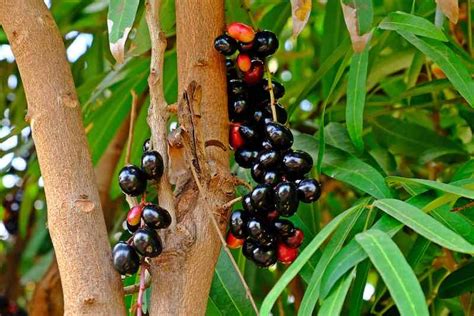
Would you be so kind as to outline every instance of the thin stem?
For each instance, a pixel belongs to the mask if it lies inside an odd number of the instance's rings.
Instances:
[[[131,148],[133,141],[134,126],[136,113],[136,109],[138,101],[138,97],[135,91],[133,89],[131,92],[132,97],[132,101],[130,117],[130,122],[128,134],[127,149],[126,147],[125,163],[128,164],[130,163]]]
[[[267,78],[268,85],[270,97],[271,108],[272,114],[272,118],[274,122],[277,122],[278,121],[277,116],[275,105],[275,98],[273,88],[272,80],[272,76],[267,65],[265,65],[265,71]]]
[[[140,282],[138,295],[137,304],[137,316],[142,316],[143,296],[144,292],[146,288],[146,278],[145,273],[147,269],[147,267],[145,263],[142,263],[141,267],[140,276]]]
[[[226,203],[222,206],[222,209],[228,209],[232,207],[235,203],[237,203],[242,200],[242,197],[238,197]]]
[[[140,282],[138,284],[134,284],[124,287],[124,294],[127,295],[135,294],[135,293],[139,292],[140,286],[141,285]],[[149,269],[146,269],[145,276],[145,288],[148,288],[151,284],[151,275],[148,270]]]
[[[204,190],[199,180],[197,173],[193,164],[191,164],[191,172],[198,188],[199,193],[203,198],[203,200],[207,205],[206,209],[209,216],[222,245],[222,246],[233,266],[235,271],[238,275],[241,282],[244,287],[247,296],[250,301],[253,308],[257,316],[259,315],[259,312],[251,292],[231,252],[227,245],[225,238],[222,233],[218,224],[211,210],[211,207],[208,202],[205,195],[203,194]]]

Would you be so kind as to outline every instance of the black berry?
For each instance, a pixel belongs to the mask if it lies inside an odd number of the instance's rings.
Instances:
[[[149,138],[145,140],[142,147],[144,152],[150,151],[151,149],[151,141]]]
[[[119,185],[124,193],[131,196],[137,196],[141,194],[145,191],[147,182],[146,181],[146,176],[137,166],[131,165],[123,167],[119,173]]]
[[[246,168],[250,168],[253,164],[257,156],[257,151],[250,150],[245,148],[238,148],[240,149],[236,150],[235,155],[234,155],[236,163],[241,167]]]
[[[156,231],[148,228],[141,228],[136,231],[133,236],[133,243],[134,247],[138,253],[144,256],[152,258],[158,256],[162,251],[162,245],[161,240]]]
[[[144,206],[142,213],[142,218],[147,226],[153,229],[162,229],[166,228],[170,225],[172,220],[170,215],[168,211],[156,205],[152,204],[148,204]]]
[[[164,168],[162,155],[156,151],[148,151],[143,154],[142,159],[142,164],[141,164],[143,172],[144,172],[149,180],[159,180],[163,174]]]
[[[277,260],[277,256],[276,251],[273,247],[269,247],[257,246],[252,252],[252,259],[257,266],[264,267],[268,267],[276,263]]]
[[[225,34],[222,35],[217,37],[214,42],[214,46],[217,51],[222,54],[228,56],[232,55],[237,49],[237,42],[231,37]]]
[[[275,191],[275,203],[276,209],[281,215],[286,216],[290,216],[294,214],[297,210],[299,202],[297,194],[297,189],[295,184],[287,181],[279,183],[274,189]]]
[[[266,184],[260,184],[255,187],[251,193],[251,198],[253,206],[259,210],[264,211],[269,211],[273,210],[275,206],[274,201],[274,197],[273,190],[271,186]]]
[[[243,196],[242,201],[242,206],[245,211],[250,212],[255,212],[255,209],[253,205],[252,204],[250,194],[247,194]]]
[[[297,191],[300,201],[307,203],[310,203],[318,200],[321,194],[321,186],[319,182],[317,180],[313,179],[303,179],[305,180],[301,180],[298,184]]]
[[[120,274],[125,275],[133,274],[137,272],[139,267],[139,257],[133,247],[124,242],[118,242],[114,247],[112,252],[113,260],[113,264],[115,268]]]
[[[293,136],[290,130],[282,124],[274,122],[265,124],[265,133],[268,140],[269,140],[273,147],[281,150],[285,150],[290,148],[293,143]]]
[[[270,168],[276,166],[280,161],[280,155],[278,151],[271,149],[269,150],[265,150],[260,152],[258,155],[257,159],[259,164],[264,168]]]
[[[242,238],[246,237],[246,227],[248,219],[248,216],[244,211],[240,210],[236,210],[231,214],[230,221],[230,230],[235,237],[238,238]]]
[[[289,177],[289,178],[294,179],[299,179],[311,170],[313,163],[311,156],[306,152],[298,150],[294,151],[291,151],[284,155],[283,160],[282,159],[284,169]]]
[[[271,55],[275,53],[279,46],[279,42],[277,36],[273,32],[267,31],[261,31],[256,33],[254,41],[254,50],[258,55],[262,57],[266,57]]]
[[[292,222],[288,220],[284,219],[278,219],[273,222],[273,228],[278,236],[281,238],[285,238],[294,235],[296,230]]]

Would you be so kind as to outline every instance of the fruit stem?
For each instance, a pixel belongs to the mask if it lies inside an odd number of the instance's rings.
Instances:
[[[267,78],[268,85],[270,97],[270,102],[271,106],[272,116],[273,121],[277,122],[277,117],[275,105],[275,98],[273,88],[272,80],[272,76],[267,65],[265,65],[265,71]]]
[[[138,295],[137,302],[137,316],[142,316],[142,315],[143,295],[146,288],[146,280],[145,273],[147,270],[147,265],[143,262],[141,266],[140,273],[140,282]]]
[[[138,104],[138,98],[136,93],[133,89],[131,92],[132,97],[132,101],[130,117],[130,121],[128,134],[127,149],[126,147],[125,163],[128,164],[130,163],[131,147],[133,140],[134,123],[135,121],[137,102]]]

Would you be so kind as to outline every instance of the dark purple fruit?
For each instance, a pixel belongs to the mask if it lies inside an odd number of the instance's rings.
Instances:
[[[140,228],[134,233],[133,238],[133,245],[137,252],[143,256],[152,258],[158,256],[162,251],[162,243],[160,238],[155,230],[147,228]]]
[[[242,201],[242,205],[243,209],[247,212],[254,212],[256,211],[253,205],[252,204],[250,194],[247,194],[243,196]]]
[[[119,185],[123,192],[124,193],[131,196],[137,196],[145,192],[147,183],[146,176],[141,169],[136,166],[132,165],[124,166],[119,173]]]
[[[280,238],[284,238],[289,237],[294,235],[296,230],[292,222],[288,220],[284,219],[278,219],[274,221],[272,225],[276,235]]]
[[[281,179],[281,178],[278,172],[277,171],[269,170],[265,172],[263,178],[263,183],[266,184],[274,185],[278,183]]]
[[[128,275],[136,273],[138,271],[140,259],[133,247],[124,242],[118,242],[114,247],[112,253],[113,260],[113,264],[116,270],[122,275]]]
[[[254,50],[258,55],[262,57],[266,57],[271,55],[275,53],[279,46],[279,42],[277,36],[273,32],[267,31],[260,31],[255,34],[254,43]]]
[[[167,210],[157,205],[152,204],[148,204],[143,207],[142,213],[142,218],[145,223],[149,228],[156,229],[164,229],[170,226],[172,220],[171,216]]]
[[[245,257],[250,260],[252,260],[253,256],[253,251],[258,247],[257,243],[253,240],[249,239],[246,239],[242,247],[242,252]]]
[[[247,97],[247,90],[246,86],[241,79],[229,79],[227,87],[229,96],[233,98],[238,98],[236,97],[245,98]]]
[[[161,154],[156,151],[148,151],[143,154],[142,159],[142,165],[141,163],[142,170],[146,175],[149,180],[159,180],[163,174],[164,170],[163,158],[162,158]]]
[[[285,89],[283,85],[280,83],[276,81],[272,80],[272,88],[275,99],[279,99],[283,97],[285,93]],[[262,83],[262,88],[267,96],[268,100],[270,100],[269,91],[268,80],[263,80]]]
[[[277,259],[277,254],[275,248],[271,247],[258,246],[253,250],[251,258],[256,265],[262,267],[268,267],[276,263]]]
[[[226,56],[229,56],[233,54],[237,49],[237,41],[231,37],[225,34],[224,34],[217,37],[214,42],[214,46],[217,51],[222,54]]]
[[[266,225],[261,220],[256,218],[252,218],[247,222],[247,226],[246,230],[247,230],[248,237],[254,239],[259,245],[268,246],[275,246],[275,239]]]
[[[258,152],[244,148],[240,148],[234,153],[235,160],[238,165],[243,168],[251,168],[258,154]]]
[[[228,58],[226,58],[226,63],[225,61],[226,69],[226,73],[228,81],[235,79],[238,77],[234,62],[232,59]]]
[[[313,165],[313,160],[311,156],[306,152],[298,150],[294,151],[291,151],[286,154],[285,155],[282,160],[284,170],[290,179],[299,179],[303,176],[310,171]]]
[[[266,172],[264,168],[259,163],[255,163],[251,168],[251,175],[255,182],[256,181],[258,183],[264,183],[265,174]]]
[[[245,238],[247,234],[246,227],[248,220],[248,214],[246,213],[242,210],[236,210],[231,214],[230,219],[230,230],[233,235],[237,238]]]
[[[295,184],[291,182],[286,181],[280,183],[274,188],[275,194],[274,193],[275,199],[275,209],[283,216],[290,216],[294,214],[297,210],[299,202],[297,193],[297,189]]]
[[[260,138],[259,133],[258,135],[257,129],[249,125],[242,125],[244,124],[240,125],[239,131],[241,135],[245,141],[246,144],[256,144],[259,142]]]
[[[265,124],[265,133],[266,137],[270,142],[274,148],[282,150],[288,149],[292,146],[293,142],[293,136],[290,129],[279,123],[273,122]]]
[[[317,180],[313,179],[304,179],[299,182],[299,183],[297,187],[298,198],[303,202],[308,203],[310,203],[318,200],[321,194],[321,186],[319,182]]]
[[[260,184],[255,187],[251,193],[251,198],[253,206],[258,210],[265,211],[270,211],[275,209],[274,197],[274,193],[271,185],[264,184]]]
[[[265,169],[271,168],[277,166],[275,165],[279,164],[281,159],[278,151],[272,149],[270,150],[264,150],[259,153],[257,159],[259,164]]]
[[[254,42],[245,43],[241,42],[238,42],[238,49],[240,53],[253,53]]]
[[[142,147],[143,148],[143,152],[146,152],[151,150],[151,141],[149,138],[145,140]]]
[[[242,98],[238,98],[234,100],[230,100],[228,109],[229,111],[229,117],[232,119],[239,119],[244,117],[248,111],[249,107],[247,101]]]

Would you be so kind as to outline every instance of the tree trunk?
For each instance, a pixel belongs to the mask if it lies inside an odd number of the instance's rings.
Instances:
[[[93,169],[81,117],[81,112],[69,65],[66,59],[64,44],[53,18],[42,0],[0,0],[0,20],[9,40],[18,65],[28,101],[28,113],[26,119],[31,122],[32,133],[45,186],[45,191],[48,208],[48,226],[55,250],[64,292],[65,314],[70,315],[95,314],[100,315],[120,315],[125,314],[120,280],[111,263],[111,252]]]
[[[200,195],[194,180],[188,171],[183,185],[177,187],[176,207],[177,225],[176,230],[168,233],[165,239],[165,253],[156,260],[152,270],[152,293],[150,311],[152,315],[205,315],[210,286],[220,249],[220,243],[209,216],[209,212],[220,216],[221,229],[225,227],[226,210],[221,207],[232,197],[234,191],[230,175],[227,149],[228,139],[228,125],[225,68],[223,59],[214,49],[212,44],[215,37],[222,33],[224,25],[224,0],[178,0],[176,4],[178,71],[179,91],[184,92],[194,80],[202,89],[202,97],[195,102],[191,102],[191,131],[186,131],[194,136],[198,135],[198,141],[203,144],[209,141],[220,142],[223,146],[206,147],[207,161],[198,161],[200,157],[196,157],[197,164],[205,167],[200,170],[209,174],[201,174],[203,191]],[[186,158],[189,168],[193,168],[193,162]],[[187,116],[180,112],[180,118]],[[188,90],[188,98],[193,93]]]

